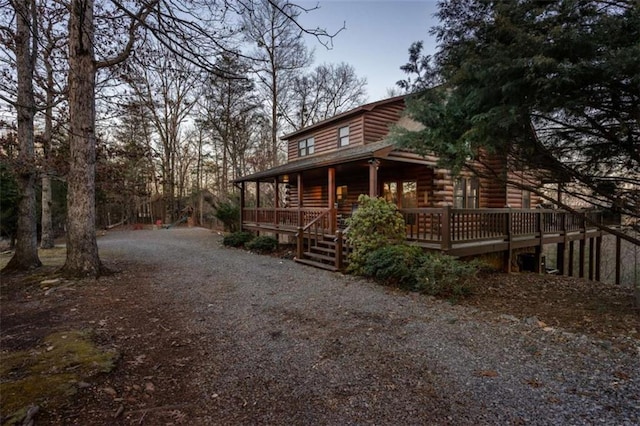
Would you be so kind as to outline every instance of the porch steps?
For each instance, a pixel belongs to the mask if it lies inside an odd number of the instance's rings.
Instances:
[[[332,271],[338,271],[335,265],[336,263],[336,244],[334,235],[322,235],[310,245],[304,253],[301,259],[295,258],[297,262],[324,269]]]
[[[337,272],[338,270],[334,265],[330,265],[326,263],[319,262],[309,259],[300,259],[296,258],[295,260],[298,264],[299,263],[318,268],[328,270],[332,272]]]
[[[304,255],[309,258],[312,259],[322,262],[329,262],[334,263],[335,261],[335,251],[333,255],[333,256],[326,254],[319,253],[312,251],[308,252],[304,252]]]

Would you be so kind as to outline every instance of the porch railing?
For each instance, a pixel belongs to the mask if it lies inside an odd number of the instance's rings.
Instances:
[[[592,227],[591,222],[602,223],[602,212],[593,211],[585,213],[586,217],[562,210],[540,209],[454,209],[450,207],[443,208],[431,208],[401,209],[407,228],[407,239],[412,241],[436,244],[440,245],[442,249],[449,249],[454,244],[472,243],[498,239],[503,240],[518,238],[540,238],[546,235],[582,231]]]
[[[242,211],[242,220],[243,224],[251,224],[271,226],[284,229],[289,229],[293,230],[299,227],[303,227],[315,220],[316,218],[329,212],[329,208],[303,208],[299,209],[283,208],[248,208],[244,207]]]
[[[546,209],[456,209],[449,207],[442,208],[428,208],[400,209],[406,224],[406,234],[409,241],[438,245],[444,250],[450,249],[453,244],[478,243],[493,240],[533,239],[555,234],[560,235],[575,232],[580,232],[593,227],[590,223],[602,223],[602,213],[598,211],[585,212],[585,216],[562,210]],[[243,213],[243,224],[253,224],[267,228],[287,230],[297,232],[302,228],[305,232],[328,233],[335,231],[335,210],[326,208],[303,208],[299,209],[273,208],[244,208]]]

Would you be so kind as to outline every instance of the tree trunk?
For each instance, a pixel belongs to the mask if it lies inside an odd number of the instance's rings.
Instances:
[[[99,276],[102,268],[98,253],[95,229],[96,212],[95,207],[95,173],[96,151],[95,126],[95,84],[96,66],[93,47],[94,38],[93,9],[93,0],[71,0],[69,27],[69,81],[70,147],[70,165],[68,177],[67,214],[67,249],[66,262],[63,268],[64,274],[68,276]]]
[[[54,237],[51,208],[52,202],[52,193],[50,169],[50,155],[52,147],[53,122],[54,84],[54,72],[52,62],[52,52],[54,48],[54,42],[51,40],[44,50],[43,60],[46,71],[46,97],[45,120],[45,126],[43,138],[43,150],[44,154],[41,199],[41,240],[40,247],[43,249],[49,249],[54,247]]]
[[[43,249],[49,249],[54,247],[54,239],[51,208],[52,202],[52,196],[51,177],[45,173],[42,178],[42,195],[41,224],[42,230],[40,247]]]
[[[37,224],[35,182],[36,178],[35,165],[34,136],[34,123],[35,105],[33,89],[34,51],[36,43],[31,44],[35,39],[35,2],[19,0],[12,3],[16,13],[16,31],[15,40],[18,84],[17,105],[17,121],[18,129],[17,134],[20,150],[18,155],[16,179],[20,197],[18,203],[18,215],[15,251],[14,255],[4,270],[26,270],[41,266],[37,249]]]

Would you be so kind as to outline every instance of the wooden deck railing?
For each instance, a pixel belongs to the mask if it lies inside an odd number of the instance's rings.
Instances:
[[[446,206],[445,208],[408,209],[401,209],[407,228],[407,239],[411,241],[438,244],[444,249],[450,249],[452,244],[471,243],[498,239],[503,240],[518,238],[539,238],[551,234],[562,234],[579,231],[595,227],[583,217],[563,210],[538,209],[454,209]],[[596,223],[601,223],[602,216],[600,212],[594,211],[586,213],[588,219]]]
[[[454,244],[477,243],[492,240],[534,239],[553,234],[561,235],[585,230],[594,227],[590,222],[600,223],[602,218],[601,212],[591,211],[586,213],[587,218],[567,211],[550,209],[456,209],[449,207],[442,208],[420,208],[399,210],[405,220],[408,241],[438,245],[444,250],[449,250]],[[335,232],[335,210],[326,208],[304,208],[298,209],[274,208],[244,208],[242,218],[244,224],[251,224],[273,230],[281,230],[296,233],[301,227],[307,232],[313,228],[316,232],[329,233]]]
[[[328,212],[329,208],[303,208],[299,209],[283,208],[244,208],[242,211],[242,220],[243,224],[252,224],[292,230],[301,226],[303,227],[315,220],[318,217]]]

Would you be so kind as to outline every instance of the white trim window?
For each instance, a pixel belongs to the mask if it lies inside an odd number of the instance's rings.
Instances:
[[[349,135],[350,131],[349,126],[344,126],[346,127],[340,127],[338,130],[338,146],[341,147],[348,146],[349,144]]]
[[[310,155],[314,153],[314,146],[315,142],[313,137],[309,137],[298,142],[298,154],[300,157]]]

